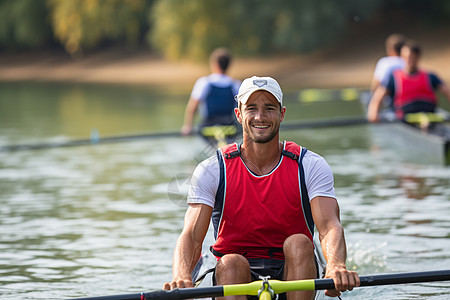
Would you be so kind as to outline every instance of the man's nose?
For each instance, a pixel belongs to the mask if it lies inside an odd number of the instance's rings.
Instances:
[[[255,119],[259,120],[263,120],[264,119],[266,115],[266,111],[265,110],[260,108],[261,109],[257,109],[255,116]]]

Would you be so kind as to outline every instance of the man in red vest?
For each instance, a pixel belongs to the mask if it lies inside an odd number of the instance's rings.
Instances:
[[[175,247],[173,266],[173,280],[163,285],[166,290],[193,286],[191,274],[201,255],[202,244],[212,218],[216,240],[211,250],[218,260],[214,275],[215,284],[221,285],[251,282],[261,276],[270,275],[272,279],[289,280],[319,278],[314,252],[313,235],[316,226],[327,263],[325,277],[334,279],[336,289],[326,291],[326,295],[334,297],[361,284],[358,275],[346,269],[346,246],[343,229],[339,217],[339,207],[336,197],[331,169],[321,156],[294,143],[279,140],[279,128],[287,110],[282,104],[283,94],[277,81],[269,77],[252,77],[244,80],[236,97],[238,105],[234,112],[243,129],[243,144],[231,144],[218,149],[216,155],[200,163],[194,171],[188,197],[189,208],[186,213],[184,227]],[[287,299],[313,299],[314,291],[287,292]],[[228,299],[247,299],[243,296]]]
[[[406,114],[422,112],[435,112],[437,104],[436,90],[441,91],[446,98],[450,101],[450,90],[435,74],[423,71],[419,67],[419,61],[421,54],[421,50],[418,44],[413,41],[409,41],[401,48],[401,55],[406,64],[404,70],[395,70],[390,77],[388,82],[379,86],[376,90],[369,104],[367,117],[370,122],[377,122],[379,119],[379,112],[383,97],[387,95],[393,96],[393,106],[397,119],[403,120]]]

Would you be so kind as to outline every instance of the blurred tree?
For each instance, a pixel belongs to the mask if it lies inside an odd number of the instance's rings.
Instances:
[[[84,49],[92,49],[98,46],[103,42],[108,41],[112,41],[117,44],[124,42],[129,48],[138,45],[142,32],[148,28],[146,20],[147,9],[151,5],[152,1],[148,0],[48,0],[48,5],[50,9],[52,25],[55,36],[64,44],[66,51],[72,54],[80,53]]]
[[[51,30],[47,19],[46,0],[0,0],[0,50],[35,49],[46,45],[51,39]]]
[[[228,46],[235,54],[246,55],[307,51],[322,47],[338,39],[354,21],[372,23],[376,26],[383,24],[387,28],[393,24],[411,24],[412,20],[417,28],[430,28],[447,25],[450,20],[450,1],[446,0],[425,1],[421,0],[349,0],[345,1],[325,0],[318,1],[314,0],[191,0],[187,1],[177,0],[0,0],[0,51],[22,49],[34,49],[53,46],[60,42],[69,53],[73,54],[107,45],[119,45],[124,44],[129,47],[142,45],[145,39],[149,45],[158,49],[167,57],[173,59],[187,58],[199,60],[207,58],[212,50],[219,46]]]
[[[246,1],[234,0],[192,0],[188,1],[170,0],[158,0],[155,4],[150,17],[153,23],[153,29],[148,36],[151,43],[163,52],[168,58],[175,59],[186,57],[198,60],[207,58],[211,50],[219,46],[228,46],[234,53],[243,54],[258,54],[276,51],[308,51],[331,42],[337,39],[356,15],[361,20],[368,18],[374,11],[381,0],[369,0],[362,2],[358,0],[339,1],[331,0],[268,0],[264,1],[250,0]]]

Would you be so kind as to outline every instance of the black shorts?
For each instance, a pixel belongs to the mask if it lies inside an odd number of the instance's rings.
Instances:
[[[270,280],[271,279],[283,280],[284,268],[284,260],[271,259],[261,258],[249,258],[248,261],[250,265],[251,275],[252,281],[261,280],[260,276],[270,276]]]

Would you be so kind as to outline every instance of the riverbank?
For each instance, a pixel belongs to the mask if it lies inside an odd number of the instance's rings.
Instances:
[[[63,52],[41,53],[3,54],[0,58],[0,81],[70,82],[159,86],[183,91],[190,90],[198,77],[208,74],[208,65],[186,62],[171,62],[145,49],[130,52],[122,49],[114,49],[89,54],[75,60]],[[370,84],[374,67],[377,59],[384,55],[384,34],[378,33],[377,35],[367,34],[352,37],[335,46],[308,54],[298,55],[285,55],[256,58],[236,58],[229,72],[231,76],[241,79],[254,75],[268,75],[277,78],[285,90],[314,87],[332,88],[337,87],[356,87],[367,88]],[[424,52],[422,66],[437,73],[446,82],[450,82],[450,68],[446,67],[450,64],[450,41],[443,39],[445,32],[434,31],[432,34],[428,33],[421,34],[419,40],[423,46]]]

